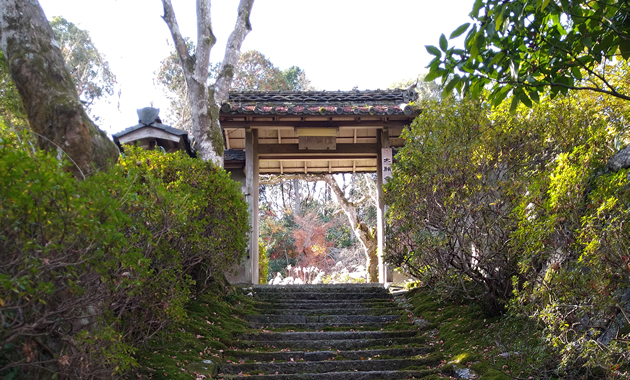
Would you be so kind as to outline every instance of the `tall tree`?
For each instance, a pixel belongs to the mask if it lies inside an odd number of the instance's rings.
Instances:
[[[116,82],[116,77],[110,69],[109,64],[93,43],[88,32],[79,28],[73,23],[62,17],[55,16],[50,23],[56,40],[60,46],[62,55],[76,86],[79,96],[85,107],[89,112],[94,101],[114,94]]]
[[[429,64],[430,71],[425,80],[431,80],[440,77],[445,84],[444,93],[448,94],[454,89],[477,96],[487,87],[491,88],[490,98],[496,106],[512,92],[512,111],[520,102],[531,108],[533,102],[538,102],[541,93],[550,89],[553,96],[572,90],[587,90],[610,95],[630,101],[630,93],[622,78],[628,67],[610,66],[615,61],[627,61],[630,57],[630,5],[627,1],[611,0],[578,1],[560,0],[515,1],[493,0],[476,0],[470,16],[474,22],[459,26],[450,36],[450,40],[467,32],[463,49],[449,45],[445,35],[440,36],[439,47],[427,46],[428,52],[436,57]]]
[[[312,89],[310,82],[303,69],[293,66],[283,71],[278,68],[260,51],[252,50],[242,53],[236,67],[231,89],[241,91],[255,90],[266,91],[289,90],[303,91]],[[190,126],[192,125],[187,83],[175,50],[168,57],[162,60],[160,68],[155,74],[155,83],[162,86],[166,91],[166,95],[169,100],[169,110],[166,116],[170,124],[177,128],[192,131]],[[210,63],[210,79],[218,78],[220,65]],[[190,56],[194,53],[195,47],[191,41],[186,41]]]
[[[210,0],[197,0],[196,4],[197,16],[197,37],[195,54],[191,55],[185,41],[180,32],[172,5],[171,0],[162,0],[164,11],[164,19],[170,30],[180,61],[186,82],[191,111],[192,130],[199,153],[204,160],[214,161],[217,165],[222,165],[223,145],[223,137],[219,120],[220,103],[226,99],[233,78],[240,54],[240,48],[246,36],[252,28],[249,19],[254,0],[240,0],[236,25],[228,40],[223,61],[214,85],[207,86],[210,63],[209,59],[210,53],[216,41],[212,29],[210,7]]]
[[[71,76],[65,66],[61,51],[42,9],[37,1],[3,0],[0,4],[0,46],[7,61],[10,74],[19,94],[31,128],[37,136],[39,143],[43,148],[58,151],[60,155],[66,154],[73,165],[72,170],[77,177],[82,178],[93,170],[106,168],[117,159],[118,149],[96,125],[88,117],[80,101]]]
[[[288,90],[292,89],[290,84],[280,69],[273,65],[273,63],[260,52],[255,50],[251,50],[242,54],[237,68],[233,86],[234,90],[262,90],[267,91]]]

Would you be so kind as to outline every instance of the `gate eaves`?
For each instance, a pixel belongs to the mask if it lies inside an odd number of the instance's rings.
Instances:
[[[259,174],[324,173],[359,172],[377,172],[377,158],[381,147],[398,147],[404,145],[400,135],[404,126],[409,124],[420,113],[413,105],[418,96],[414,85],[408,89],[349,91],[266,92],[261,91],[245,92],[231,92],[221,108],[220,119],[227,149],[246,150],[246,131],[255,131],[259,168]]]

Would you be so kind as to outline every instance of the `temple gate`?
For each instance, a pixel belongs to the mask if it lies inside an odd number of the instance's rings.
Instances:
[[[382,185],[391,174],[392,148],[401,147],[404,143],[400,136],[404,126],[409,124],[419,113],[412,105],[419,98],[414,86],[407,89],[364,91],[253,92],[231,92],[221,108],[220,120],[224,133],[226,151],[224,164],[226,169],[233,173],[233,178],[242,182],[249,207],[252,228],[247,258],[234,281],[258,284],[258,240],[259,234],[258,215],[259,174],[308,174],[377,172],[379,203],[377,216],[379,271],[380,282],[391,282],[391,275],[383,262],[385,204],[382,200]]]

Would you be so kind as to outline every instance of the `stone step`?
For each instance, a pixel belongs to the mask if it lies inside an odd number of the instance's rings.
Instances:
[[[293,308],[308,309],[316,309],[351,308],[372,308],[370,307],[379,308],[392,307],[393,305],[390,299],[383,299],[372,301],[356,300],[321,300],[301,301],[297,300],[280,302],[269,301],[265,302],[260,302],[255,309],[264,312],[273,309],[289,309]]]
[[[390,322],[400,318],[400,315],[380,315],[375,316],[371,315],[329,315],[315,316],[293,315],[248,315],[244,317],[248,322],[263,323],[327,323],[333,325],[337,323],[351,323],[374,322]]]
[[[409,367],[421,367],[434,366],[439,364],[439,360],[415,359],[375,359],[373,360],[335,360],[308,362],[304,361],[300,362],[268,363],[240,364],[230,364],[221,366],[219,371],[225,374],[253,373],[282,374],[311,373],[352,371],[384,371],[403,370]]]
[[[254,292],[258,293],[265,292],[284,293],[288,292],[295,293],[320,292],[335,293],[374,293],[378,292],[383,293],[390,293],[380,284],[316,284],[318,285],[309,284],[307,285],[254,285],[252,288]]]
[[[403,317],[404,311],[395,303],[391,294],[379,284],[343,284],[339,285],[298,285],[280,286],[258,285],[247,288],[252,294],[255,306],[245,318],[252,329],[265,329],[242,334],[234,344],[234,349],[223,351],[223,357],[231,362],[221,366],[219,378],[230,379],[238,377],[247,377],[251,379],[282,379],[361,380],[421,378],[438,372],[439,360],[423,358],[433,349],[426,346],[426,338],[418,337],[418,329]],[[388,329],[389,324],[396,324],[396,329]]]
[[[283,349],[312,350],[319,350],[323,349],[334,350],[352,350],[381,347],[386,347],[402,345],[420,345],[425,343],[426,339],[415,337],[403,337],[399,338],[369,339],[345,339],[323,340],[296,340],[274,341],[251,341],[241,340],[236,342],[236,347],[243,348],[252,348],[261,347]]]
[[[239,339],[251,341],[262,341],[269,342],[293,340],[337,340],[360,339],[391,339],[403,337],[412,337],[417,335],[418,330],[403,330],[401,331],[345,331],[323,332],[270,332],[242,334]]]
[[[298,301],[311,300],[321,300],[325,301],[336,300],[391,300],[392,296],[388,293],[384,292],[370,293],[361,293],[321,292],[266,292],[262,293],[257,293],[254,298],[260,301],[283,301],[294,300]]]
[[[254,329],[270,329],[268,330],[278,329],[300,331],[320,331],[326,328],[331,328],[358,329],[365,328],[373,330],[383,328],[387,325],[388,322],[365,322],[343,323],[262,323],[250,322],[248,327]]]
[[[411,357],[426,354],[434,350],[427,347],[416,347],[414,348],[380,349],[375,349],[348,351],[283,351],[263,352],[241,351],[227,350],[223,353],[225,357],[237,357],[243,360],[252,360],[257,362],[270,361],[301,361],[322,361],[335,359],[358,360],[367,360],[368,358],[391,357]]]
[[[440,372],[435,369],[428,369],[426,370],[394,371],[379,371],[357,372],[340,372],[318,373],[287,374],[269,375],[251,375],[246,378],[250,380],[377,380],[420,379]],[[226,375],[218,378],[227,379],[241,378],[241,375]]]
[[[324,308],[320,309],[305,309],[294,307],[296,308],[270,308],[269,310],[265,310],[265,315],[380,315],[397,314],[399,315],[403,313],[400,309],[392,307],[390,308],[371,308],[367,307],[355,308],[333,309]],[[261,309],[257,309],[258,311],[262,311]]]

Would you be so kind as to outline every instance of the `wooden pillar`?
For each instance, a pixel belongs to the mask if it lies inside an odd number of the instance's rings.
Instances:
[[[248,203],[249,220],[251,227],[248,252],[245,262],[245,282],[255,284],[259,283],[259,273],[258,269],[259,261],[258,241],[259,237],[259,207],[258,203],[259,197],[259,172],[258,149],[258,131],[254,129],[246,130],[246,199]]]
[[[392,155],[390,146],[388,129],[377,131],[377,193],[378,197],[377,220],[378,263],[379,267],[379,282],[384,284],[392,281],[392,274],[390,268],[384,264],[383,258],[385,243],[385,222],[384,217],[386,209],[383,199],[383,185],[391,174]]]

